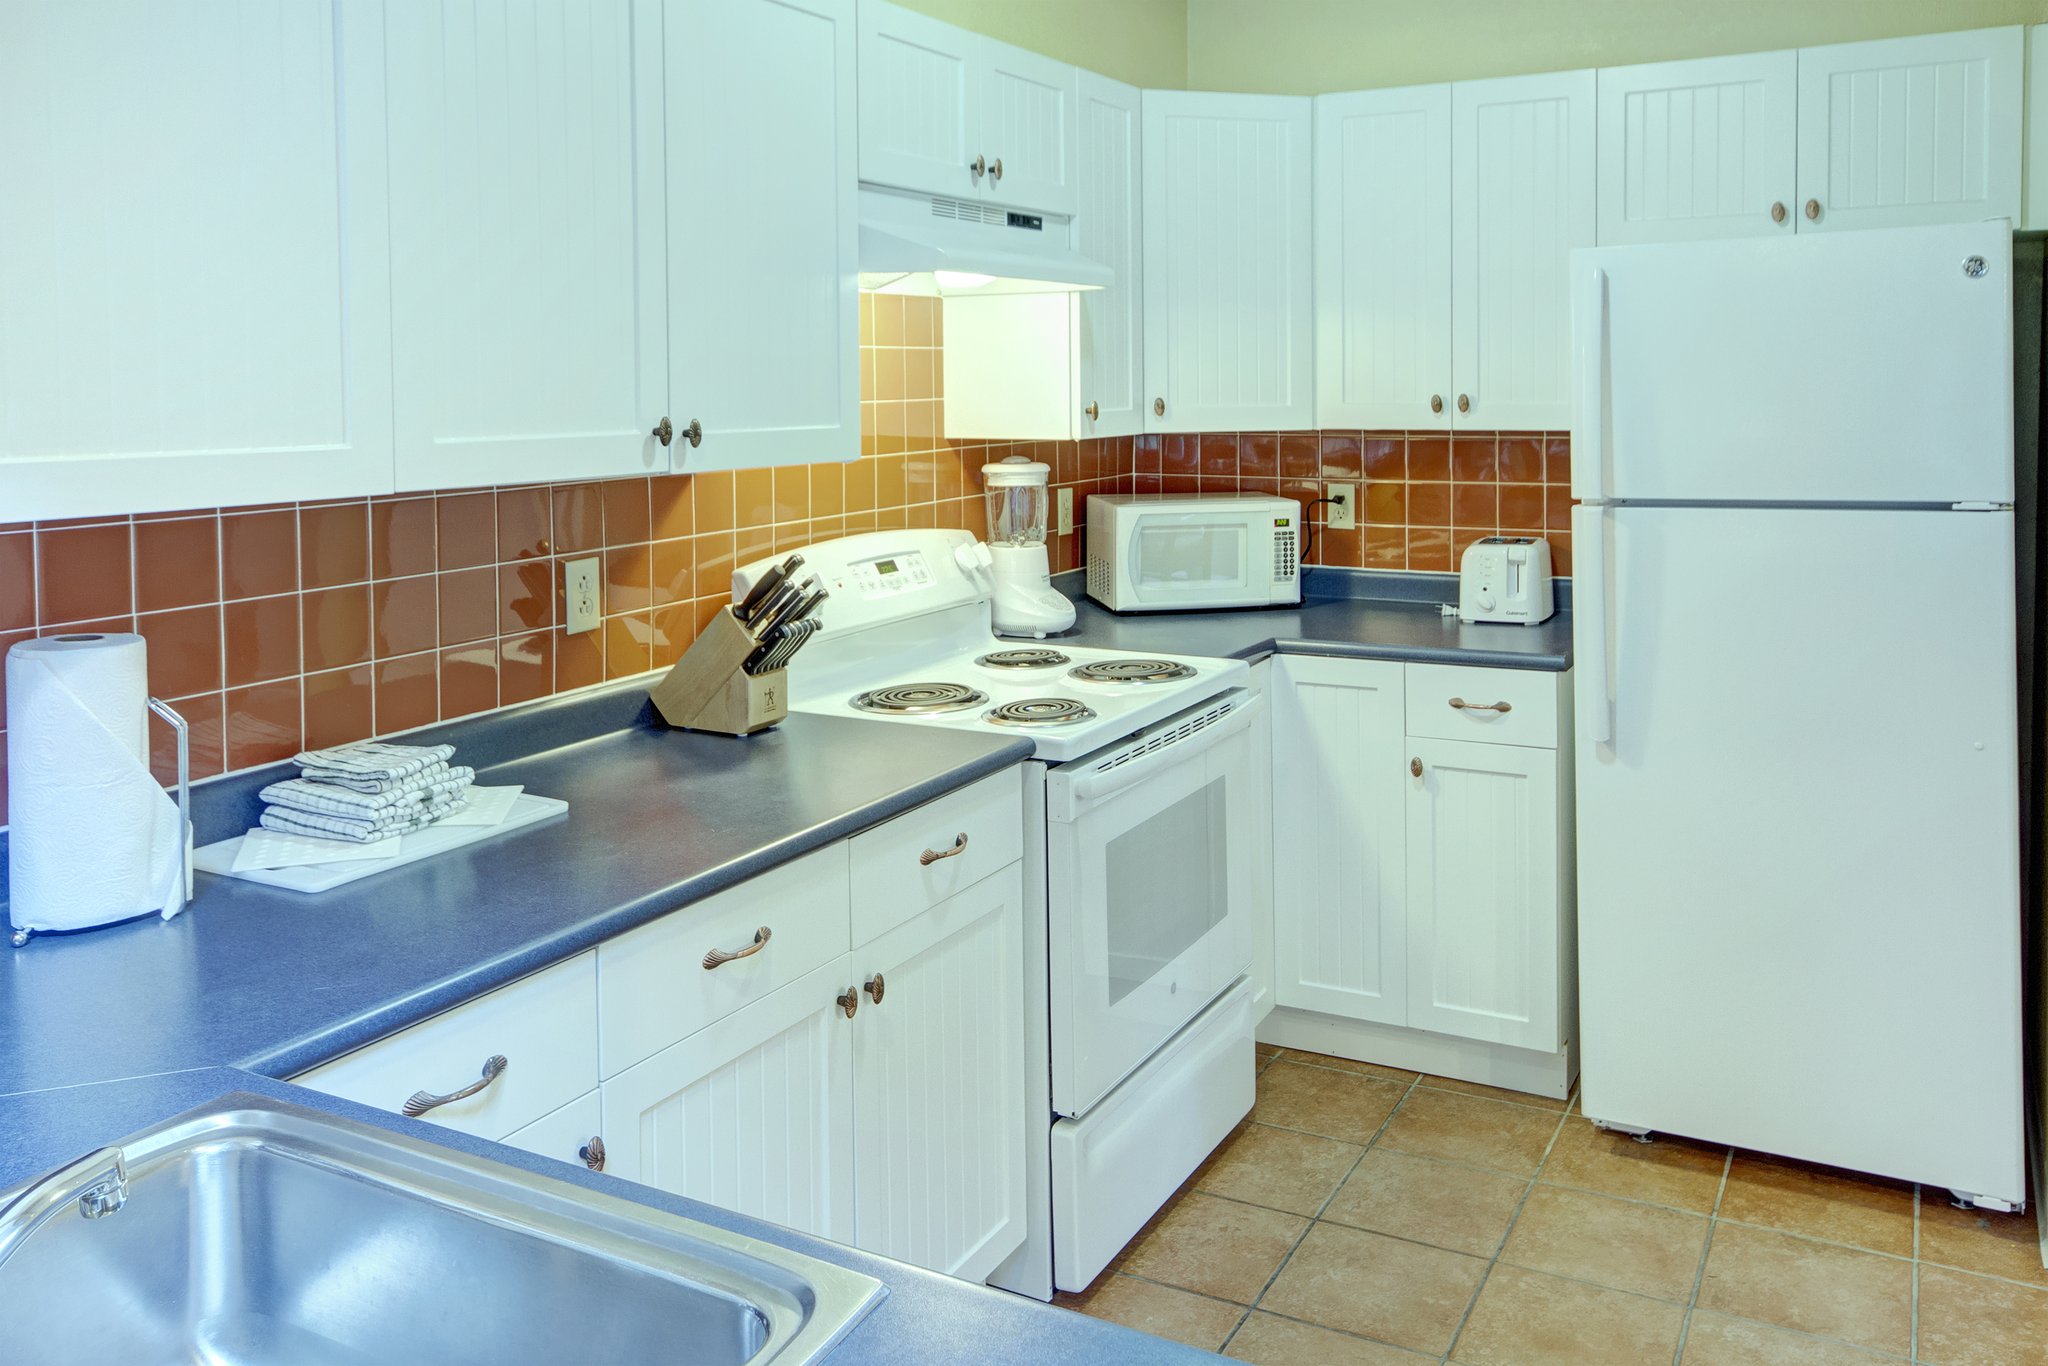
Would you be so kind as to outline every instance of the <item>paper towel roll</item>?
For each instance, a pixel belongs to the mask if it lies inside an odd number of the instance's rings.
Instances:
[[[134,634],[73,634],[34,639],[14,645],[6,657],[10,920],[17,929],[66,930],[85,928],[156,911],[168,918],[182,908],[184,840],[176,804],[149,774],[145,641]]]

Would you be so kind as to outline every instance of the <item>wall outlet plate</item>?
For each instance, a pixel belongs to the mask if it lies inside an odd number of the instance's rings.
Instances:
[[[1057,524],[1056,528],[1057,534],[1070,534],[1073,530],[1073,519],[1074,505],[1072,488],[1061,488],[1056,491]]]
[[[564,562],[564,597],[566,608],[565,631],[571,634],[595,631],[601,623],[601,558],[593,556]]]
[[[1326,526],[1332,530],[1354,529],[1357,524],[1356,508],[1358,492],[1358,486],[1350,484],[1332,483],[1326,486],[1326,496],[1332,500],[1326,507]]]

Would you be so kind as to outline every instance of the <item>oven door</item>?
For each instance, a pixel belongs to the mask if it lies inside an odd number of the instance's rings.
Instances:
[[[1050,769],[1047,774],[1049,984],[1054,1109],[1067,1116],[1082,1115],[1251,967],[1250,907],[1256,817],[1250,725],[1259,697],[1236,689],[1094,755]]]
[[[1133,515],[1123,548],[1126,586],[1138,607],[1160,609],[1265,605],[1271,597],[1271,531],[1244,513],[1201,510],[1178,512],[1143,510]]]

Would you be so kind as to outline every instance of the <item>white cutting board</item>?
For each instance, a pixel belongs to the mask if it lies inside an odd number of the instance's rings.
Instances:
[[[525,793],[515,799],[504,821],[491,826],[437,824],[401,837],[399,852],[392,857],[280,868],[232,871],[241,836],[202,847],[194,852],[193,865],[198,870],[302,892],[319,892],[457,848],[463,847],[566,813],[567,802]]]

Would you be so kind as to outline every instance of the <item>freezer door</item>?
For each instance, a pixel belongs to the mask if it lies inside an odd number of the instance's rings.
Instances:
[[[1580,500],[1866,503],[2010,502],[2012,495],[2012,280],[2010,227],[1998,221],[1934,227],[1582,250],[1572,256],[1575,402],[1572,492]]]
[[[1578,679],[1577,818],[1584,1113],[1592,1117],[2008,1199],[2023,1196],[2013,546],[2009,512],[1633,508],[1576,510]]]

